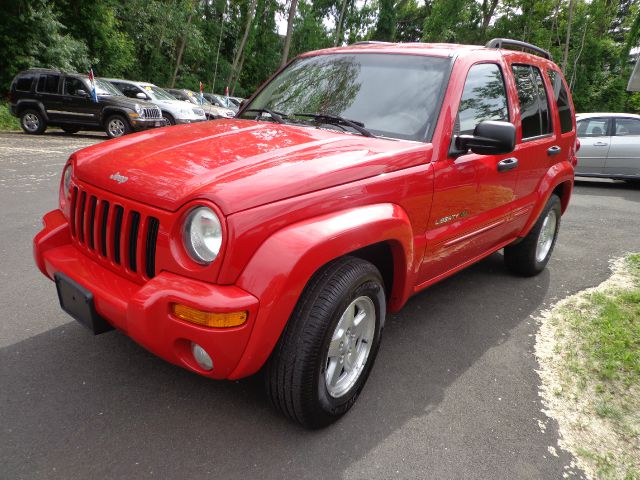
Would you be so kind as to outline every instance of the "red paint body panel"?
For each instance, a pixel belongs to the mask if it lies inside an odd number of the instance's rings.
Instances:
[[[157,129],[98,144],[71,155],[73,197],[60,199],[60,209],[44,215],[44,228],[34,239],[35,263],[47,277],[63,272],[94,294],[96,309],[103,317],[146,348],[170,362],[212,378],[238,378],[258,372],[270,354],[311,276],[329,261],[371,245],[385,243],[390,251],[393,279],[387,304],[389,311],[398,311],[411,295],[524,236],[530,230],[554,189],[561,194],[563,211],[567,208],[573,185],[576,143],[574,131],[562,134],[556,104],[551,105],[554,128],[552,135],[522,142],[516,84],[509,73],[512,63],[529,63],[544,69],[559,70],[552,62],[523,53],[448,44],[411,44],[403,45],[360,45],[309,53],[304,56],[363,51],[392,54],[452,57],[452,69],[431,143],[365,137],[331,130],[234,119]],[[504,155],[449,155],[457,112],[468,71],[474,64],[495,62],[504,72],[510,120],[519,131],[515,151]],[[223,242],[218,258],[207,266],[194,263],[182,243],[182,228],[189,210],[202,204],[214,210],[222,222]],[[227,330],[205,328],[176,319],[169,313],[172,301],[210,312],[249,311],[247,323]],[[190,342],[197,342],[213,356],[214,368],[210,373],[200,370],[190,354]],[[122,234],[116,243],[103,244],[103,229],[107,239],[116,233],[115,207],[123,209]],[[497,173],[496,163],[512,155],[519,159],[519,169]],[[560,145],[564,154],[550,157],[545,154],[549,145]],[[154,252],[151,275],[140,265]],[[149,240],[154,219],[159,225],[156,240]],[[553,96],[547,76],[543,75],[548,97]],[[117,247],[122,258],[115,261]],[[95,204],[95,212],[84,210]]]

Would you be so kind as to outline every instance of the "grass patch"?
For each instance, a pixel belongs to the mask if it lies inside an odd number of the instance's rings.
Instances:
[[[19,120],[15,117],[10,114],[8,104],[0,101],[0,129],[5,131],[10,130],[20,130]]]
[[[540,362],[542,383],[541,392],[549,414],[558,420],[562,437],[560,445],[571,451],[587,474],[594,478],[640,480],[640,254],[633,254],[615,263],[613,277],[600,285],[565,299],[544,316],[536,344],[536,354]]]

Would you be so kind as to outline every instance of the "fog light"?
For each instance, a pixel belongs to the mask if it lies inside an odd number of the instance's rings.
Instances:
[[[203,311],[179,304],[172,304],[172,314],[178,318],[189,322],[208,327],[221,328],[235,327],[243,324],[246,322],[248,315],[246,311],[221,313],[207,312]]]
[[[200,367],[204,370],[213,370],[213,361],[207,352],[201,346],[197,344],[192,342],[191,345],[191,350],[194,358]]]

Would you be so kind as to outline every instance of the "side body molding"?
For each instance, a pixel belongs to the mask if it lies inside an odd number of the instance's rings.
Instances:
[[[313,274],[324,265],[336,258],[372,244],[387,242],[393,255],[394,273],[393,289],[390,296],[390,310],[396,310],[407,300],[413,285],[408,273],[414,270],[413,234],[409,217],[399,205],[387,203],[354,208],[324,215],[287,226],[267,239],[255,253],[235,284],[259,299],[260,303],[258,316],[245,351],[238,365],[228,378],[233,379],[253,374],[261,368],[276,344],[305,286]]]

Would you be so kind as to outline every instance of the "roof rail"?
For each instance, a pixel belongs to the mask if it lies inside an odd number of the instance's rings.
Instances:
[[[370,40],[366,41],[359,41],[354,43],[353,45],[373,45],[377,44],[384,45],[389,45],[393,44],[393,42],[381,41],[377,41]]]
[[[532,44],[517,40],[502,38],[494,38],[485,44],[485,48],[497,48],[499,49],[505,47],[517,47],[529,50],[539,54],[543,57],[549,60],[553,60],[552,59],[551,53],[543,49]]]

